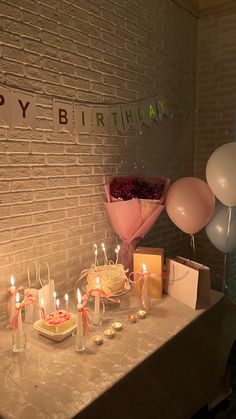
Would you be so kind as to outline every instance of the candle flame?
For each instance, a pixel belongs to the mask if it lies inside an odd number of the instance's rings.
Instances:
[[[77,294],[78,304],[81,304],[81,294],[79,288],[77,290]]]
[[[102,250],[105,250],[105,244],[103,243],[101,244]]]
[[[95,251],[95,256],[99,255],[98,254],[97,248]]]
[[[55,290],[53,293],[53,298],[56,299],[56,295],[57,295]]]
[[[41,307],[45,306],[44,305],[44,298],[41,298]]]
[[[68,302],[69,298],[68,294],[66,292],[65,297],[65,301]]]
[[[100,279],[98,275],[96,278],[96,287],[100,287]]]
[[[11,274],[10,281],[11,286],[14,286],[15,284],[14,276],[12,275]]]
[[[118,253],[120,249],[120,245],[118,243],[117,248]]]
[[[143,262],[142,265],[143,273],[146,273],[147,272],[147,268],[145,264]]]
[[[56,302],[56,308],[59,309],[60,301],[57,297]]]
[[[97,244],[94,244],[94,248],[97,249]]]
[[[16,294],[16,303],[19,303],[20,301],[20,296],[18,291]]]

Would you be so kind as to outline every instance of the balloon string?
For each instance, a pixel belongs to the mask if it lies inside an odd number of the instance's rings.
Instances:
[[[193,234],[191,234],[190,237],[190,244],[193,250],[194,261],[195,259],[196,261],[196,250],[195,243],[195,239]]]
[[[232,214],[232,208],[230,205],[228,208],[228,223],[227,230],[226,247],[226,252],[224,256],[224,264],[223,281],[223,291],[226,291],[228,287],[228,282],[226,278],[226,274],[227,256],[228,245],[229,239],[230,229]]]

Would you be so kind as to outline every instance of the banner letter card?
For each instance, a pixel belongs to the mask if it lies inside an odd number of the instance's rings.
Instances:
[[[74,129],[73,118],[73,103],[59,101],[54,99],[53,102],[53,114],[54,128],[55,132],[62,132],[73,133]]]
[[[11,112],[11,102],[10,104],[11,98],[11,94],[9,89],[0,86],[0,122],[4,125],[10,126],[11,122],[11,116],[10,118]]]
[[[27,127],[36,128],[36,99],[35,95],[27,93],[20,91],[13,91],[11,97],[11,124],[12,128],[17,127]]]

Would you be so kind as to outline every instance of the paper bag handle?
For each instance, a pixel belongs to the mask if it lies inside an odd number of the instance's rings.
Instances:
[[[38,270],[38,278],[40,283],[42,287],[44,286],[43,281],[41,277],[41,270],[43,265],[45,265],[47,268],[47,276],[48,284],[51,280],[50,269],[48,263],[45,261],[44,261],[40,263]]]
[[[39,281],[41,285],[41,282],[39,278],[39,270],[37,262],[33,261],[35,262],[31,262],[28,266],[27,271],[28,284],[29,288],[31,286],[30,273],[30,267],[33,265],[35,269],[35,276],[36,282]]]
[[[189,273],[190,271],[185,272],[181,277],[177,278],[175,278],[175,267],[176,266],[172,265],[173,274],[173,278],[169,280],[170,285],[173,285],[174,282],[179,281],[186,278],[186,277]]]

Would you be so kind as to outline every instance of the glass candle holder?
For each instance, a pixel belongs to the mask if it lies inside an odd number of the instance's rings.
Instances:
[[[16,331],[12,333],[12,348],[13,352],[18,353],[22,352],[25,350],[26,346],[26,334],[27,333],[23,332],[20,334]]]
[[[74,343],[75,351],[77,352],[81,352],[85,350],[85,336],[78,335],[76,332],[74,335]]]
[[[99,291],[95,291],[94,294],[94,309],[92,318],[93,322],[93,325],[98,326],[102,324],[103,311],[103,307],[100,294]]]
[[[148,312],[150,311],[151,305],[151,299],[149,295],[148,282],[148,278],[146,274],[145,273],[143,285],[142,287],[141,298],[141,304],[145,311],[146,310]]]

